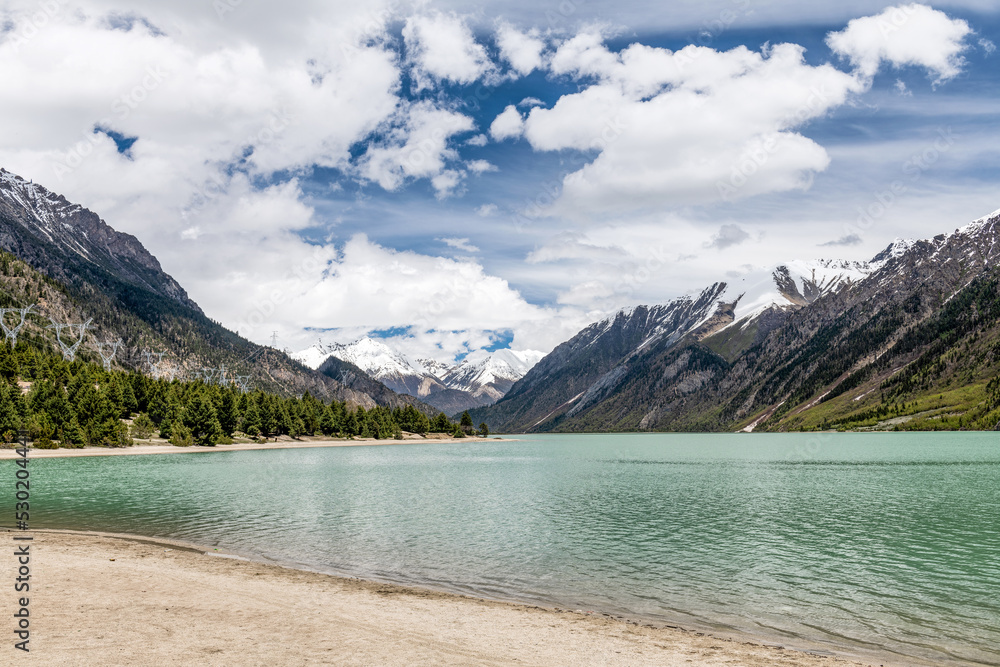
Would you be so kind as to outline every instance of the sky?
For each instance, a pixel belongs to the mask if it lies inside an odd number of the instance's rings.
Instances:
[[[869,259],[896,238],[927,238],[1000,209],[1000,53],[1000,1],[964,0],[919,4],[848,0],[837,3],[743,0],[597,2],[592,0],[369,2],[186,0],[168,3],[106,0],[7,2],[0,11],[0,165],[93,210],[115,228],[137,236],[212,318],[252,340],[298,351],[318,340],[344,343],[365,335],[379,336],[414,358],[475,359],[498,347],[549,351],[585,326],[628,306],[663,302],[794,259]]]

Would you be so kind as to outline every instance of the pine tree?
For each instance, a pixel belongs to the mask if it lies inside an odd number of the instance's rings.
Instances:
[[[230,438],[236,429],[238,424],[237,405],[235,396],[232,390],[225,389],[222,393],[217,408],[217,414],[220,426],[224,435]]]
[[[19,399],[20,390],[15,386],[0,384],[0,439],[6,442],[10,442],[14,441],[21,426],[20,412],[15,402]]]
[[[74,415],[64,429],[64,437],[61,441],[63,446],[78,447],[82,447],[86,441],[86,437],[77,419]]]
[[[439,412],[433,421],[431,427],[434,432],[449,433],[453,431],[453,426],[446,416],[443,412]]]
[[[9,345],[6,341],[0,341],[0,379],[12,384],[16,382],[19,375],[19,369],[17,361]]]
[[[260,416],[257,410],[256,404],[253,400],[247,402],[247,408],[243,416],[240,428],[242,432],[251,437],[255,437],[261,434],[261,425]]]
[[[215,446],[222,434],[214,407],[209,399],[203,394],[199,393],[192,399],[184,413],[184,425],[191,430],[191,434],[196,444],[207,446]]]
[[[468,411],[466,409],[461,416],[460,423],[460,428],[466,433],[471,433],[474,429],[473,421]]]

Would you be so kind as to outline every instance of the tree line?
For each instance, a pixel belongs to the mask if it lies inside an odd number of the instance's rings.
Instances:
[[[23,429],[38,448],[98,445],[117,447],[132,445],[134,438],[146,439],[156,434],[178,446],[228,444],[237,433],[251,438],[319,436],[402,439],[404,431],[421,434],[442,433],[460,437],[489,434],[485,423],[476,431],[467,412],[457,424],[440,412],[432,419],[412,406],[391,409],[379,406],[369,409],[334,400],[328,403],[306,393],[300,397],[286,398],[261,391],[242,393],[236,388],[207,385],[201,381],[157,380],[132,371],[111,370],[80,360],[70,362],[20,341],[15,349],[0,343],[0,438],[7,443],[15,441]]]

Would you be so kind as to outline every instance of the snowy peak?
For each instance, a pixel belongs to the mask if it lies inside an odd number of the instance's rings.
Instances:
[[[174,279],[162,271],[160,264],[134,236],[114,230],[95,213],[0,167],[0,222],[7,233],[3,236],[6,248],[17,253],[26,253],[45,272],[59,280],[74,280],[81,264],[98,267],[130,282],[173,299],[201,311]]]
[[[447,393],[447,401],[442,401],[442,408],[446,403],[449,410],[464,403],[469,407],[493,402],[504,395],[511,385],[523,376],[545,354],[535,351],[498,350],[478,362],[463,362],[455,366],[429,359],[412,360],[383,342],[366,337],[348,344],[326,344],[321,341],[291,356],[311,368],[318,368],[331,356],[357,366],[367,374],[395,391],[418,397],[436,406],[435,396]]]
[[[10,203],[18,206],[32,218],[37,228],[49,242],[60,244],[60,240],[66,237],[66,231],[74,231],[73,225],[63,223],[66,219],[84,210],[81,206],[68,202],[63,196],[54,194],[43,187],[26,180],[0,167],[0,195]],[[73,251],[89,258],[91,252],[77,239],[73,239],[70,246]]]
[[[734,322],[744,323],[771,309],[791,310],[811,304],[819,298],[865,278],[874,270],[870,262],[820,259],[808,261],[795,260],[767,269],[751,271],[733,282],[732,289],[727,292],[726,298],[735,297]]]
[[[440,381],[432,374],[428,373],[420,363],[414,361],[380,341],[366,337],[348,344],[325,344],[321,341],[306,349],[291,356],[311,368],[318,368],[331,356],[354,365],[394,391],[422,398],[444,388]]]
[[[869,264],[873,271],[881,268],[891,260],[903,256],[913,248],[918,242],[911,239],[901,239],[897,238],[888,246],[882,251],[873,257]]]
[[[449,388],[473,393],[479,395],[485,392],[496,399],[503,395],[512,384],[518,380],[545,355],[541,352],[532,350],[520,351],[504,349],[496,351],[486,358],[476,363],[464,362],[447,370],[442,379]]]
[[[729,288],[726,282],[718,282],[696,295],[685,295],[665,304],[650,306],[636,306],[622,309],[610,317],[587,327],[572,340],[585,347],[600,346],[605,338],[620,339],[624,337],[635,341],[637,352],[662,341],[672,343],[691,333],[700,334],[720,319],[725,319],[726,304],[723,299]]]

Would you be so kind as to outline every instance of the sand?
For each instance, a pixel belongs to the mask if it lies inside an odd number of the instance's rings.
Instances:
[[[864,664],[668,628],[653,628],[584,613],[552,610],[330,576],[204,553],[204,549],[175,542],[58,531],[33,531],[30,654],[16,651],[9,630],[0,651],[0,664],[61,665],[667,665],[831,666]],[[1,608],[14,610],[14,594],[5,584]],[[4,558],[3,575],[13,581],[13,558]],[[14,533],[5,532],[0,537],[11,546]]]
[[[295,440],[286,437],[279,440],[263,443],[245,442],[209,447],[200,446],[178,447],[162,441],[136,441],[143,444],[123,448],[87,447],[76,449],[30,449],[29,458],[49,458],[162,454],[200,453],[226,451],[303,448],[368,446],[401,445],[445,443],[459,444],[463,443],[486,442],[487,438],[471,437],[457,439],[449,437],[444,438],[413,436],[408,436],[402,440],[365,438],[345,439],[328,439],[314,438]],[[19,458],[14,449],[0,449],[0,460]]]

